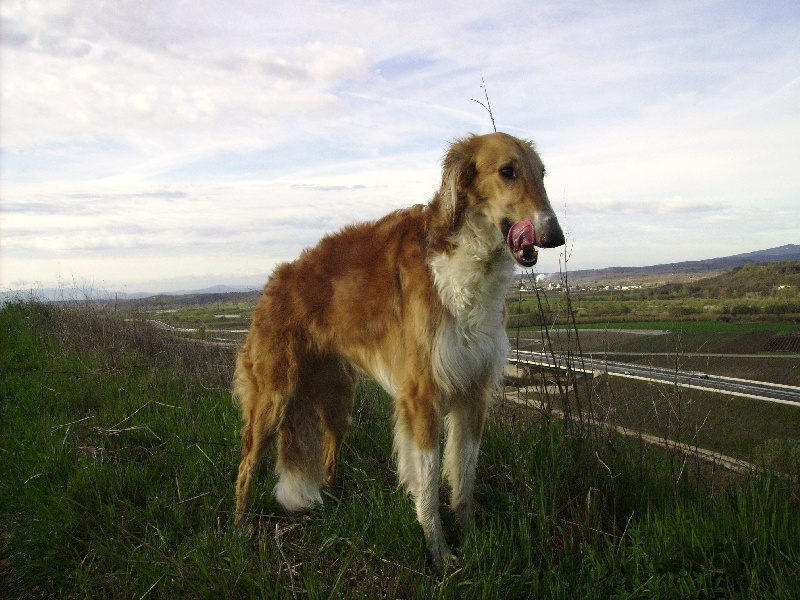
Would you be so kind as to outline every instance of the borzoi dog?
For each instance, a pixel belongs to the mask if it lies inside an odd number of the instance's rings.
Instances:
[[[394,212],[377,221],[353,225],[325,238],[294,261],[277,267],[264,289],[245,343],[238,354],[233,390],[242,408],[242,457],[236,485],[236,523],[247,517],[258,458],[277,439],[277,502],[290,511],[304,510],[322,502],[320,487],[332,482],[342,441],[349,426],[358,371],[368,373],[393,397],[395,406],[394,443],[399,480],[412,497],[432,560],[437,566],[454,560],[443,532],[439,508],[439,470],[451,488],[450,505],[461,527],[470,525],[476,464],[490,395],[500,383],[509,345],[505,329],[504,300],[518,264],[528,268],[537,262],[536,246],[550,249],[564,244],[564,237],[543,185],[544,167],[532,144],[503,133],[462,138],[451,145],[444,158],[441,186],[429,203]],[[440,441],[444,432],[445,453],[440,460]]]

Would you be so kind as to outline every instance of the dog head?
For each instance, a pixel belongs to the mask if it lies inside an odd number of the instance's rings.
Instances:
[[[504,133],[495,133],[481,136],[474,135],[452,143],[443,161],[442,187],[440,191],[441,209],[455,228],[466,218],[493,225],[501,242],[505,240],[514,259],[522,266],[529,267],[536,263],[537,256],[536,247],[553,248],[565,244],[564,235],[548,199],[543,182],[545,168],[532,144]]]

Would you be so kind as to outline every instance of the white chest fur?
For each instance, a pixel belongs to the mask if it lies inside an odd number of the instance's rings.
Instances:
[[[449,314],[438,331],[434,352],[439,383],[449,392],[465,389],[488,376],[494,384],[499,384],[508,349],[508,341],[504,326],[504,300],[514,274],[514,262],[508,253],[498,232],[481,230],[468,224],[451,240],[455,245],[454,251],[434,256],[429,263],[439,295]]]

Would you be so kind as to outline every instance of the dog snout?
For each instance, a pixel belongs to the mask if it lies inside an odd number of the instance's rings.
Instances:
[[[546,213],[541,215],[536,221],[535,230],[536,228],[536,245],[542,248],[553,248],[561,246],[565,244],[565,238],[562,230],[554,213]]]

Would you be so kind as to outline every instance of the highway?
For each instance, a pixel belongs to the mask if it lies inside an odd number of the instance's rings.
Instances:
[[[508,355],[509,361],[514,364],[531,365],[565,369],[569,366],[575,371],[606,373],[610,375],[626,377],[661,383],[676,384],[680,386],[793,405],[800,407],[800,387],[790,386],[718,376],[697,372],[674,370],[629,363],[610,361],[604,358],[558,354],[552,355],[539,352],[511,350]]]
[[[800,407],[800,387],[790,386],[711,375],[704,373],[661,368],[644,365],[608,360],[608,356],[599,357],[590,355],[578,356],[561,353],[551,354],[532,351],[511,349],[508,354],[509,363],[564,369],[571,363],[574,371],[606,373],[610,375],[625,377],[666,384],[678,384],[685,387],[787,404]],[[157,320],[149,320],[153,325],[160,329],[174,332],[187,333],[196,332],[197,329],[178,328]],[[222,341],[203,342],[226,345],[239,345],[226,340]]]

